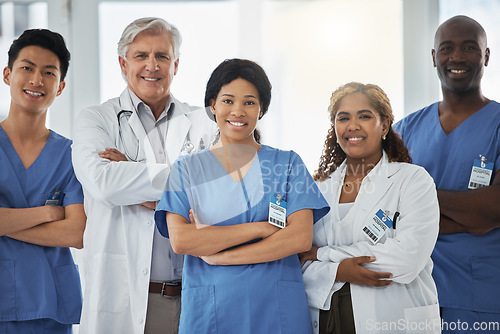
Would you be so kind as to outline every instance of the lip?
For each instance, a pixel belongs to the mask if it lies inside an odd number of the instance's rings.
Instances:
[[[469,68],[459,67],[448,67],[446,70],[448,74],[451,78],[455,78],[457,79],[461,78],[465,76],[469,73],[470,69]]]
[[[344,139],[347,143],[356,145],[357,144],[361,143],[366,140],[366,137],[364,136],[351,136],[347,137],[344,137]]]
[[[157,77],[141,76],[141,79],[149,83],[155,83],[161,80],[161,78]]]
[[[42,92],[29,89],[23,89],[23,92],[28,96],[32,98],[40,98],[46,95]]]
[[[247,123],[240,121],[230,120],[226,120],[230,127],[236,129],[241,129],[247,126]]]

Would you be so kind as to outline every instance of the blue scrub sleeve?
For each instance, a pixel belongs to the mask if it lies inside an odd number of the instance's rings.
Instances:
[[[155,221],[158,229],[161,235],[169,239],[169,237],[166,219],[166,213],[170,212],[181,215],[189,221],[189,211],[191,207],[188,198],[187,192],[190,188],[189,184],[190,184],[185,162],[181,156],[174,163],[172,167],[161,199],[157,206],[155,213]]]
[[[288,181],[287,184],[287,216],[297,211],[304,209],[313,209],[314,223],[315,223],[329,212],[330,208],[328,204],[306,167],[299,155],[291,150]]]
[[[74,173],[73,168],[71,168],[71,177],[64,190],[64,194],[63,205],[64,207],[71,204],[83,203],[83,192],[82,187],[80,183],[77,179]]]

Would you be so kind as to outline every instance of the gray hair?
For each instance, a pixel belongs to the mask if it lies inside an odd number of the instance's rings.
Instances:
[[[134,21],[125,28],[119,41],[117,50],[119,56],[125,59],[130,45],[139,33],[146,32],[153,35],[169,32],[172,38],[174,53],[174,58],[178,59],[180,54],[179,50],[182,42],[182,38],[180,32],[175,26],[160,18],[152,17],[147,17],[145,18],[141,18]]]

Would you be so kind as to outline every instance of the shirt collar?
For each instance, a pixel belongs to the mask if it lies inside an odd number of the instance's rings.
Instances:
[[[133,112],[135,112],[139,115],[144,113],[154,119],[153,115],[150,108],[128,87],[127,88],[129,93],[133,108],[134,108]],[[166,104],[165,108],[156,122],[157,122],[166,117],[170,117],[174,112],[175,106],[175,102],[173,98],[172,94],[169,94]]]

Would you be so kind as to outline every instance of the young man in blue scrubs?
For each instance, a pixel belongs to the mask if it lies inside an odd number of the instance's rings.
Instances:
[[[0,333],[72,333],[72,325],[79,322],[82,302],[79,275],[68,247],[82,248],[86,217],[83,208],[83,195],[81,187],[75,176],[71,162],[71,141],[46,128],[45,123],[48,108],[65,87],[64,79],[69,65],[70,54],[61,35],[44,29],[26,30],[11,46],[8,53],[8,65],[3,71],[3,81],[10,86],[11,102],[8,117],[0,123],[0,321]]]
[[[500,287],[498,279],[500,275],[500,160],[500,104],[485,97],[480,90],[484,67],[488,65],[490,55],[485,31],[477,21],[465,16],[456,16],[443,23],[436,32],[432,56],[441,84],[443,99],[405,118],[395,126],[411,152],[413,162],[426,168],[436,183],[441,214],[440,233],[432,258],[435,265],[433,273],[437,288],[443,323],[443,333],[498,333],[500,329]]]

